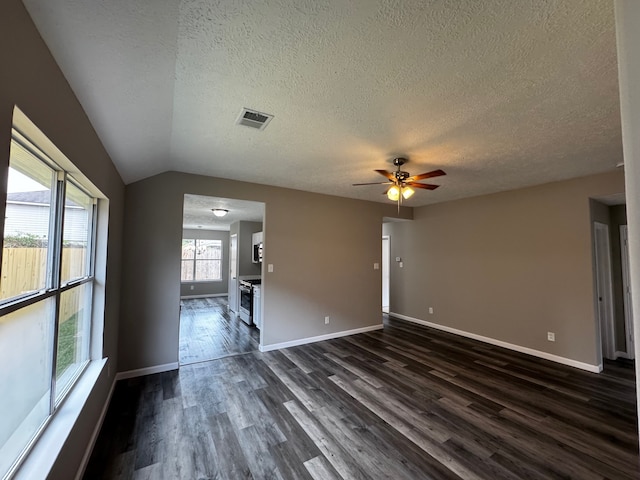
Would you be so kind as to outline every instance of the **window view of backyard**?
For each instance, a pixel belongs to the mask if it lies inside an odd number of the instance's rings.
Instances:
[[[13,141],[10,154],[0,276],[0,363],[11,368],[0,369],[0,387],[4,393],[0,398],[0,411],[12,413],[0,415],[0,479],[9,471],[17,458],[55,409],[54,405],[62,398],[89,360],[92,290],[91,270],[94,199],[68,177],[51,161],[37,154],[23,142]],[[60,218],[56,218],[60,201],[65,203]]]
[[[182,239],[182,258],[181,281],[185,282],[194,281],[216,281],[222,279],[222,240],[198,239]]]

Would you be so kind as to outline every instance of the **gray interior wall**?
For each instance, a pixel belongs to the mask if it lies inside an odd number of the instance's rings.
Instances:
[[[391,311],[508,343],[545,352],[592,365],[598,365],[591,243],[590,197],[624,192],[624,178],[621,172],[609,173],[490,195],[416,208],[413,222],[389,223],[392,257],[402,256],[404,268],[391,261]],[[556,342],[547,342],[547,331],[556,332]],[[434,308],[434,314],[427,313],[429,306]]]
[[[252,234],[263,230],[263,224],[259,222],[239,221],[233,223],[230,227],[230,234],[237,234],[237,240],[238,250],[237,254],[238,268],[238,276],[250,276],[261,275],[261,271],[262,263],[254,264],[252,261]]]
[[[181,297],[190,296],[215,295],[227,294],[228,288],[229,264],[229,231],[219,231],[196,229],[184,229],[181,238],[222,240],[222,278],[220,281],[204,282],[181,282],[180,287],[180,293]]]
[[[109,391],[117,368],[118,330],[120,299],[120,280],[124,186],[108,155],[75,96],[19,0],[4,0],[0,7],[0,63],[4,72],[0,77],[0,156],[2,164],[0,171],[0,184],[4,194],[9,156],[13,108],[16,104],[44,133],[109,199],[108,251],[106,257],[106,275],[103,286],[106,302],[105,306],[104,345],[103,356],[108,357],[112,365],[110,378],[105,369],[96,384],[53,469],[50,478],[74,478]]]
[[[202,176],[168,172],[126,186],[125,239],[128,248],[124,251],[121,326],[119,339],[120,371],[173,363],[178,361],[179,289],[182,201],[185,193],[263,202],[265,206],[264,229],[265,263],[274,264],[274,272],[264,274],[262,292],[264,325],[262,337],[264,346],[380,324],[381,270],[373,270],[373,264],[381,261],[381,225],[383,216],[397,216],[396,205],[362,201]],[[401,209],[401,215],[411,217],[412,209]],[[328,326],[324,322],[325,315],[332,317]]]

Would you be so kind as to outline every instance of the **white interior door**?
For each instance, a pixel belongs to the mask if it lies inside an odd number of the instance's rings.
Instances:
[[[238,251],[237,234],[230,235],[230,249],[229,262],[230,270],[228,292],[228,306],[229,310],[237,315],[239,311],[239,307],[238,303],[239,299],[238,290],[238,281],[237,276],[238,268],[237,255]]]
[[[390,305],[390,236],[383,236],[382,239],[382,311],[388,314]]]
[[[611,263],[610,253],[609,232],[608,225],[597,222],[594,222],[594,229],[595,261],[596,271],[596,290],[597,312],[600,326],[600,330],[602,350],[602,357],[609,359],[615,359],[614,315],[613,311],[612,292]]]
[[[624,302],[625,324],[626,352],[628,358],[633,359],[635,356],[633,318],[633,314],[631,298],[631,281],[629,267],[628,236],[627,225],[620,225],[621,256],[623,283],[623,296]]]

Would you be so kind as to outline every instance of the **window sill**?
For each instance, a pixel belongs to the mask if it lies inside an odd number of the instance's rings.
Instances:
[[[107,362],[106,358],[98,360],[91,361],[83,373],[49,422],[23,463],[12,478],[16,480],[23,480],[39,478],[47,478],[70,433],[77,421],[87,400]]]

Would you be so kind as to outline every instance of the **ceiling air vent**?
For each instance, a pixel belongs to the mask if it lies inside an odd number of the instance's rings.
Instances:
[[[273,115],[268,114],[245,108],[243,108],[240,114],[236,123],[242,125],[253,128],[261,130],[265,129],[267,125],[273,117]]]

